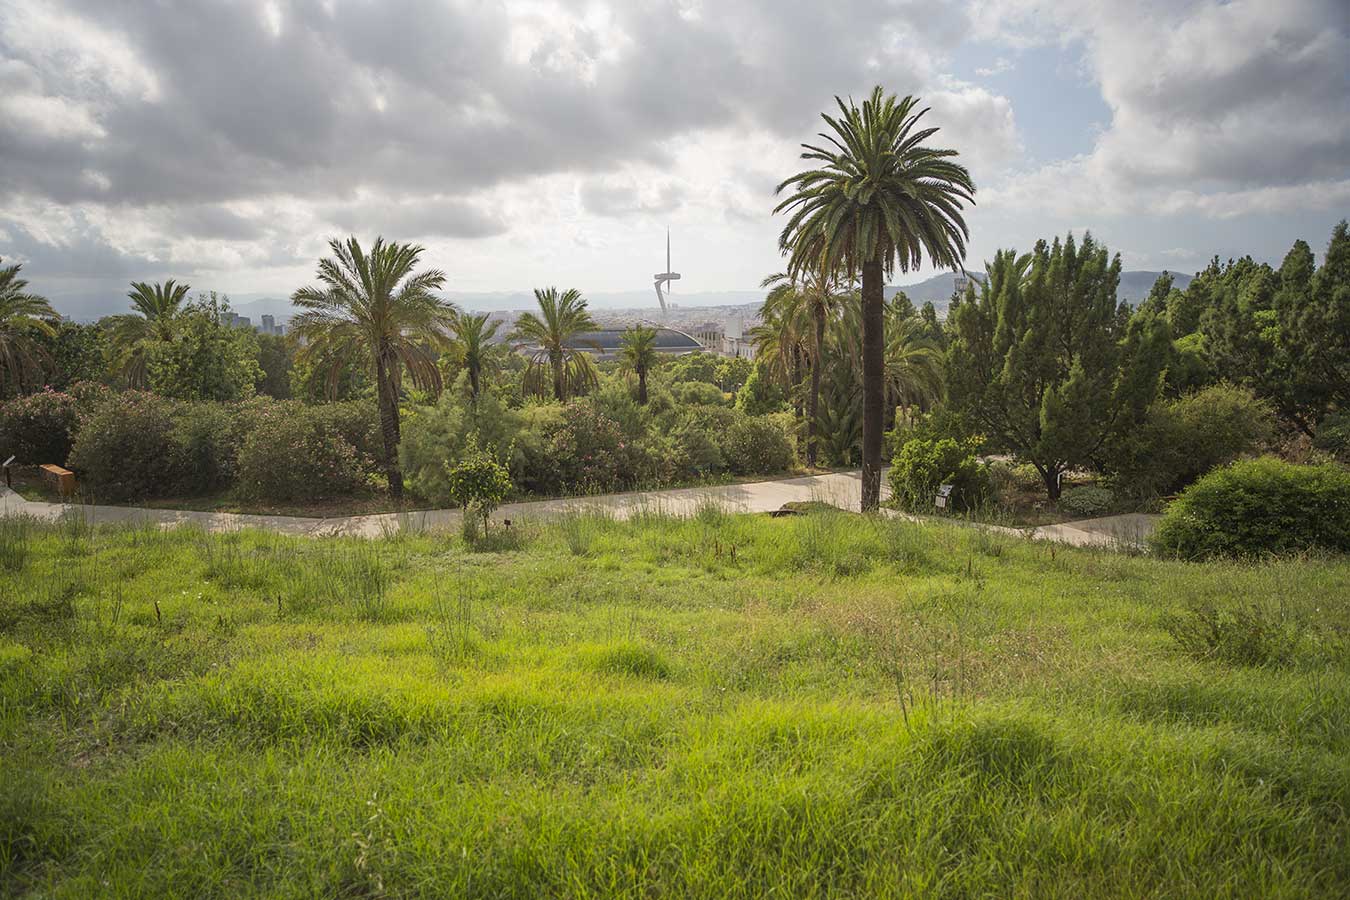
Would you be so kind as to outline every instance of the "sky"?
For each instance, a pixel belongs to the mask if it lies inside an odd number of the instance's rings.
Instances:
[[[779,268],[774,188],[800,167],[800,144],[813,140],[836,96],[863,98],[873,85],[922,98],[936,143],[957,149],[977,184],[967,265],[977,269],[1001,247],[1028,248],[1039,238],[1089,229],[1134,268],[1196,272],[1212,257],[1248,255],[1277,264],[1298,237],[1321,251],[1335,222],[1350,215],[1350,4],[1343,0],[1080,0],[1076,2],[888,0],[516,0],[469,2],[442,0],[0,0],[0,259],[24,263],[23,275],[63,313],[84,317],[122,310],[129,281],[171,278],[236,296],[285,296],[309,282],[330,237],[418,241],[453,292],[516,291],[552,284],[596,293],[649,289],[671,229],[678,292],[747,290]],[[896,273],[900,284],[933,274]]]

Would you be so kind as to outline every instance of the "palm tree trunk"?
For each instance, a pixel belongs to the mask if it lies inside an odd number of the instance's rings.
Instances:
[[[393,386],[387,348],[382,347],[377,350],[376,357],[377,394],[384,453],[384,467],[389,483],[389,491],[392,499],[401,501],[403,490],[402,477],[398,459],[399,429],[397,396]]]
[[[648,403],[647,378],[647,372],[645,367],[638,367],[637,372],[639,382],[638,403],[644,406]]]
[[[480,387],[479,379],[480,375],[477,365],[469,365],[469,372],[471,392],[471,399],[475,404],[478,399]]]
[[[861,506],[863,512],[876,511],[880,504],[882,434],[884,390],[884,322],[883,267],[880,258],[864,263],[862,269],[862,329],[863,419]]]
[[[553,371],[555,399],[561,402],[564,400],[564,368],[562,354],[550,355],[550,360]]]
[[[818,453],[817,426],[816,422],[819,405],[821,370],[823,362],[823,347],[826,321],[824,307],[818,304],[814,310],[814,355],[812,361],[807,430],[808,437],[807,452],[807,463],[809,467],[816,467]]]

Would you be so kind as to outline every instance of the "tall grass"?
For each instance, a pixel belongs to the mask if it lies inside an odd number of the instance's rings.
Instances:
[[[64,524],[0,524],[0,896],[719,896],[1339,896],[1350,881],[1350,641],[1350,564],[1336,559],[1190,565],[824,510],[776,520],[710,509],[686,518],[639,510],[627,523],[579,513],[489,552],[415,529],[375,541],[99,527],[80,534],[84,552],[70,554]]]

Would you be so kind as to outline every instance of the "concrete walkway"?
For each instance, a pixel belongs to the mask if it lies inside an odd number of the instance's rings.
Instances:
[[[769,512],[791,502],[818,501],[846,509],[858,509],[861,497],[861,473],[854,471],[755,482],[512,503],[500,507],[493,519],[548,520],[571,512],[592,511],[623,519],[643,510],[679,516],[692,516],[700,507],[711,504],[730,512]],[[152,523],[164,527],[192,524],[212,532],[256,528],[297,535],[341,535],[378,537],[407,528],[418,530],[459,529],[463,512],[453,509],[321,518],[157,509],[121,506],[64,504],[28,501],[0,485],[0,515],[26,515],[40,520],[57,521],[66,513],[81,515],[88,523]],[[1044,527],[1031,530],[984,525],[990,530],[1084,546],[1140,542],[1151,529],[1156,516],[1126,515]],[[883,510],[888,515],[921,521],[925,519]],[[883,497],[890,493],[883,479]]]

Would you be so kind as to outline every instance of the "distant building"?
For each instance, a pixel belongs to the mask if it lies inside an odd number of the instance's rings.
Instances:
[[[250,317],[240,315],[230,311],[221,311],[220,316],[220,322],[227,327],[238,328],[253,328],[259,333],[279,336],[284,334],[284,327],[276,325],[274,315],[268,314],[261,316],[261,325],[253,326]]]
[[[691,330],[692,335],[706,352],[729,358],[743,358],[753,360],[755,355],[753,344],[745,338],[743,320],[738,317],[733,317],[724,324],[711,322],[700,325]]]

